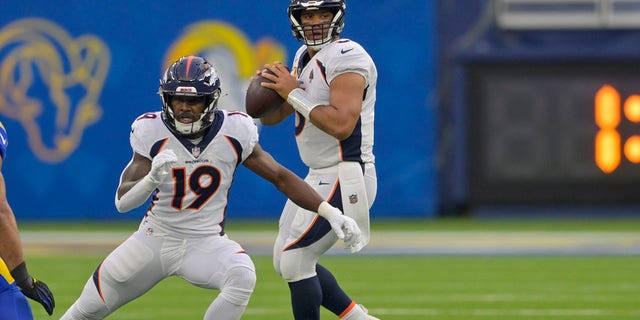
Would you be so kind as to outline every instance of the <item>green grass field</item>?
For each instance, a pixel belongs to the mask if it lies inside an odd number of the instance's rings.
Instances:
[[[595,319],[640,319],[640,255],[370,255],[325,256],[320,262],[332,270],[342,285],[352,297],[369,308],[371,314],[385,320],[434,319]],[[196,288],[177,278],[166,280],[144,296],[115,312],[109,319],[201,319],[207,307],[217,292]],[[58,319],[77,297],[88,278],[105,255],[104,250],[91,254],[30,254],[26,247],[30,272],[46,281],[56,296],[57,304],[53,319]],[[639,221],[536,221],[532,222],[506,221],[482,222],[445,220],[436,222],[380,222],[373,227],[374,235],[376,230],[424,230],[424,232],[448,230],[494,230],[617,231],[640,231]],[[258,281],[256,289],[243,319],[254,320],[292,319],[287,286],[272,270],[270,255],[252,256],[257,267]],[[39,230],[118,230],[135,228],[135,223],[130,225],[25,225],[20,228],[27,231]],[[242,230],[272,230],[273,224],[241,223],[233,227]],[[35,319],[50,319],[39,305],[32,303]],[[330,314],[323,310],[322,319],[336,319]]]

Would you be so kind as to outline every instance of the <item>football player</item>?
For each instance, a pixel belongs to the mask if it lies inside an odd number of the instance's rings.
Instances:
[[[373,153],[374,135],[374,108],[376,97],[377,70],[372,59],[361,45],[352,40],[339,38],[344,26],[346,4],[344,0],[311,1],[307,0],[291,0],[288,9],[288,15],[294,37],[303,43],[294,56],[290,74],[280,62],[264,66],[274,74],[260,73],[275,83],[262,82],[263,86],[277,91],[286,101],[279,109],[261,118],[263,125],[275,125],[295,113],[295,135],[300,156],[309,169],[306,181],[331,204],[341,209],[345,215],[354,218],[362,232],[362,240],[351,248],[354,253],[366,245],[369,239],[369,210],[376,196],[377,184]],[[378,319],[369,315],[364,307],[358,305],[341,289],[331,272],[318,263],[319,257],[337,241],[335,234],[331,233],[327,220],[310,217],[304,222],[298,220],[305,209],[289,201],[283,209],[278,236],[274,248],[274,267],[288,283],[291,293],[294,319],[319,319],[320,304],[343,319]]]
[[[42,304],[48,314],[52,315],[55,304],[53,294],[45,283],[31,276],[28,271],[25,262],[15,217],[6,197],[6,189],[4,177],[0,171],[0,320],[29,320],[33,319],[32,311],[26,297],[30,298]],[[7,151],[8,139],[7,132],[0,121],[0,170]]]
[[[218,109],[217,104],[220,97],[220,81],[214,67],[202,57],[185,55],[168,67],[161,80],[159,91],[163,111],[146,113],[138,117],[132,124],[130,138],[133,157],[122,173],[115,197],[115,204],[119,212],[126,212],[143,204],[151,196],[151,204],[137,231],[110,254],[101,264],[87,282],[80,296],[62,318],[63,320],[102,319],[123,305],[145,293],[160,281],[171,276],[178,276],[197,287],[221,290],[204,314],[203,319],[229,320],[241,318],[253,291],[256,279],[254,264],[249,256],[238,243],[230,239],[225,232],[228,195],[237,166],[241,164],[270,182],[295,203],[309,211],[308,215],[313,216],[317,212],[330,221],[335,235],[349,245],[359,241],[360,230],[352,219],[343,215],[340,210],[326,203],[308,184],[277,162],[259,146],[257,128],[253,120],[245,113]]]

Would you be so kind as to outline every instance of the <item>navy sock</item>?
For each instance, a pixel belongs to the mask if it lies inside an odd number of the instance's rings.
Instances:
[[[319,264],[316,264],[316,271],[322,291],[322,306],[334,313],[334,314],[339,315],[343,313],[348,308],[352,301],[348,296],[341,288],[338,284],[337,281],[331,272]]]
[[[320,320],[320,308],[322,297],[322,291],[318,277],[313,277],[306,279],[288,283],[290,290],[294,318],[297,320]]]

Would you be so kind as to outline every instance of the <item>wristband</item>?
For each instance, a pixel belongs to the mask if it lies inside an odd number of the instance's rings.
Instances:
[[[119,199],[116,191],[115,200],[115,205],[118,212],[123,213],[131,210],[141,205],[146,202],[146,201],[158,185],[158,184],[150,175],[146,175]]]
[[[309,94],[300,88],[296,88],[289,93],[287,97],[287,101],[295,110],[299,112],[307,119],[309,119],[309,114],[313,109],[322,104],[311,101]]]
[[[318,213],[319,215],[327,220],[330,220],[330,217],[335,215],[337,212],[337,208],[334,207],[327,202],[323,201],[318,208]]]
[[[24,262],[21,263],[12,270],[10,272],[11,275],[14,279],[17,284],[21,284],[28,281],[31,277],[28,271],[26,266],[26,262],[22,261]]]

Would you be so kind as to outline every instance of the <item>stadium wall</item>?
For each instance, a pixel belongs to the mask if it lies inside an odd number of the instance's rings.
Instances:
[[[219,104],[229,109],[243,110],[244,91],[253,72],[261,65],[276,60],[288,62],[299,45],[292,36],[286,13],[286,1],[274,8],[272,1],[212,1],[196,0],[174,1],[85,1],[81,0],[53,1],[32,0],[13,2],[10,9],[0,11],[0,118],[9,132],[10,145],[3,167],[9,198],[19,220],[123,219],[115,210],[113,200],[120,173],[131,157],[128,137],[130,124],[142,112],[160,110],[160,100],[156,93],[160,74],[170,61],[183,54],[206,55],[220,70],[225,95]],[[435,98],[436,66],[436,1],[401,0],[388,2],[349,1],[344,36],[364,44],[377,63],[379,78],[377,110],[376,145],[379,191],[373,210],[373,218],[432,217],[438,213],[439,197],[436,151],[437,128]],[[230,195],[229,214],[239,218],[276,218],[286,199],[267,183],[240,166]],[[261,130],[261,142],[276,158],[301,176],[305,173],[296,151],[293,138],[293,122]],[[144,213],[143,207],[125,215],[138,220]]]

